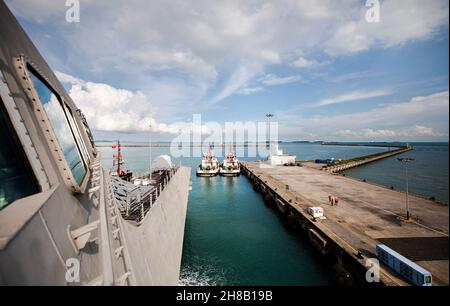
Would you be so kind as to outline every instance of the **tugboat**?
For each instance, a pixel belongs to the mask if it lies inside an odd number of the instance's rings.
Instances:
[[[220,169],[220,175],[225,176],[239,176],[241,171],[240,170],[240,163],[232,149],[231,144],[230,146],[230,150],[227,154],[226,157],[223,162]]]
[[[197,176],[204,177],[212,177],[218,175],[218,174],[220,170],[218,161],[213,152],[211,148],[211,145],[209,145],[208,150],[204,155],[202,161],[202,163],[197,170]]]

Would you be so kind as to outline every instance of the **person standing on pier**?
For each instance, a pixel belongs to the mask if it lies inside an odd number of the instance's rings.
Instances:
[[[333,195],[328,195],[328,199],[330,204],[332,205],[330,206],[335,206],[335,205],[337,206],[339,201],[338,197],[332,196]]]

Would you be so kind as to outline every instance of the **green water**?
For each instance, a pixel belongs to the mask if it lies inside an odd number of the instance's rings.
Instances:
[[[193,178],[198,182],[194,185],[189,198],[188,217],[186,221],[186,226],[181,278],[181,283],[188,285],[197,284],[216,285],[323,285],[328,284],[327,270],[314,254],[310,247],[284,226],[275,210],[266,206],[259,194],[254,192],[246,177],[232,178],[215,177],[217,178]]]

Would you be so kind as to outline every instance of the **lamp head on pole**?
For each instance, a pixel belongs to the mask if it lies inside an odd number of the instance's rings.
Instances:
[[[415,161],[415,158],[397,158],[397,160],[401,162],[406,163],[410,162]]]

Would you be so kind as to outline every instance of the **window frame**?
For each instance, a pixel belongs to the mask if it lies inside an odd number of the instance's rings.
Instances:
[[[81,125],[91,146],[92,153],[95,159],[98,153],[96,149],[95,141],[91,130],[88,124],[85,116],[83,112],[79,108],[74,112],[76,112],[80,120]]]
[[[35,146],[26,126],[25,127],[24,119],[17,106],[2,70],[0,70],[0,99],[2,104],[6,111],[6,115],[9,119],[9,121],[13,128],[24,153],[33,172],[34,176],[42,191],[46,191],[51,188],[49,179],[40,159]]]
[[[30,179],[33,184],[34,192],[27,195],[23,195],[10,202],[2,207],[0,205],[0,211],[11,205],[20,199],[30,197],[37,194],[41,193],[43,190],[38,178],[36,177],[35,172],[31,164],[27,154],[24,149],[20,137],[15,129],[13,120],[12,120],[7,108],[6,103],[4,103],[3,99],[0,94],[0,112],[2,112],[4,117],[6,126],[8,127],[8,131],[5,132],[10,135],[4,137],[11,137],[13,144],[14,148],[12,148],[19,157],[25,170],[28,172],[28,179]]]
[[[73,193],[84,193],[88,184],[91,172],[89,165],[90,160],[87,152],[81,149],[86,147],[76,124],[76,120],[71,111],[69,115],[67,109],[69,107],[63,97],[59,93],[48,79],[40,71],[36,65],[21,56],[14,61],[18,73],[24,90],[32,104],[33,110],[38,120],[42,131],[50,148],[55,161],[63,178],[65,184]],[[65,117],[65,119],[71,131],[72,137],[85,171],[84,175],[79,184],[76,180],[65,157],[49,119],[45,111],[34,84],[29,73],[31,73],[43,83],[55,96],[58,100]],[[72,120],[69,119],[68,115],[72,116]],[[78,132],[79,137],[75,136]]]
[[[68,120],[69,125],[72,127],[72,125],[76,127],[74,131],[72,128],[72,132],[74,136],[75,141],[80,143],[80,153],[85,159],[86,163],[85,164],[87,169],[91,161],[91,158],[88,150],[81,134],[81,130],[72,110],[66,101],[63,98],[63,108],[66,114],[66,116]]]

